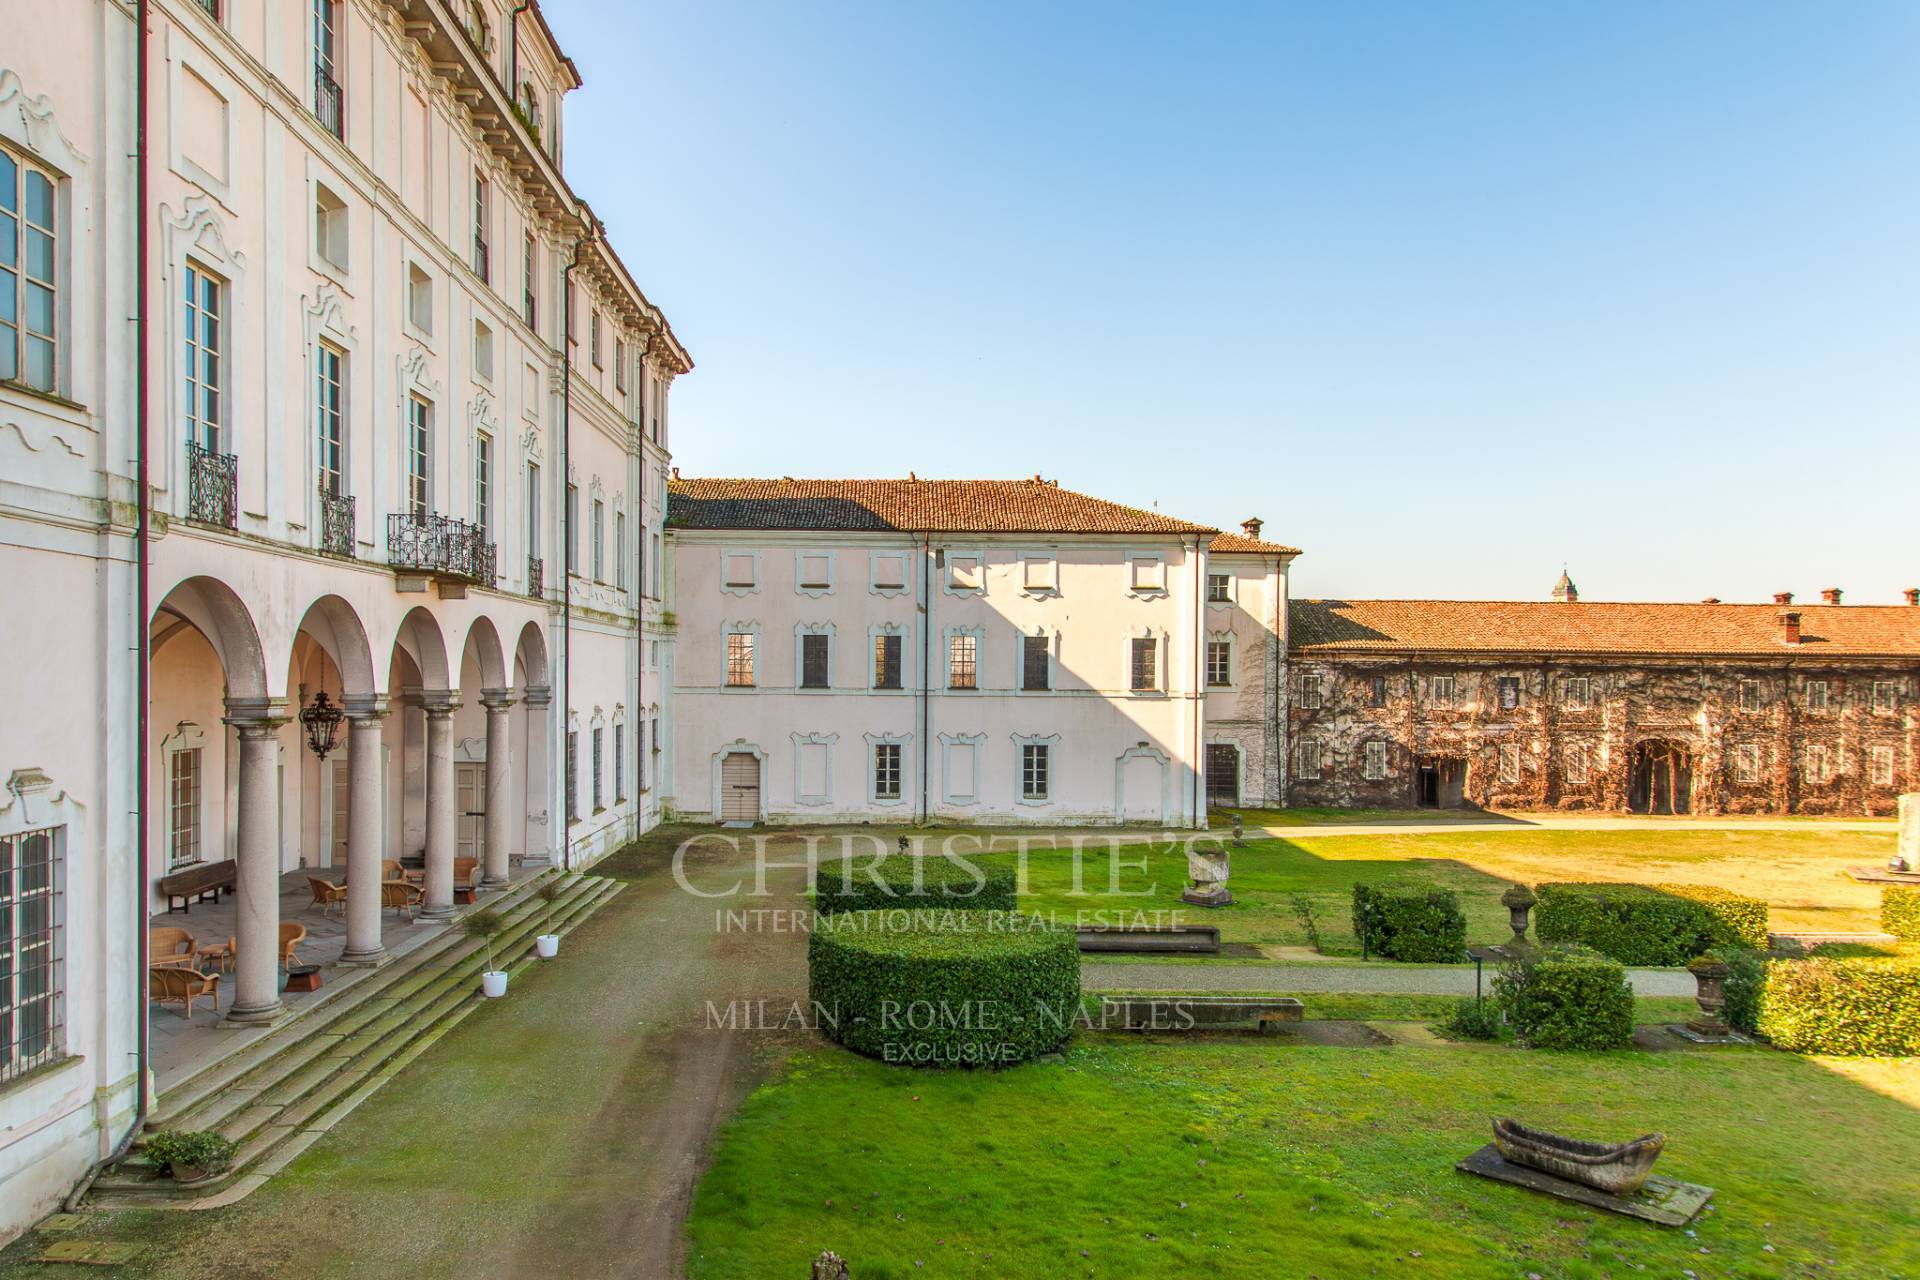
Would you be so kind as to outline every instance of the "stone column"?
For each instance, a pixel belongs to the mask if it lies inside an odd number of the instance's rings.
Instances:
[[[382,774],[383,722],[388,709],[386,697],[375,695],[348,696],[343,700],[350,727],[349,761],[350,781],[347,866],[347,937],[341,963],[372,968],[388,960],[381,938],[381,866],[385,852],[385,833],[382,823],[383,778]]]
[[[523,847],[523,864],[542,866],[551,864],[550,815],[558,809],[556,780],[551,767],[551,729],[549,709],[552,703],[551,686],[528,686],[525,691],[527,758],[525,777],[525,839]]]
[[[510,853],[508,823],[511,759],[509,710],[515,701],[509,689],[483,689],[480,703],[486,708],[486,786],[484,832],[484,883],[490,887],[504,887],[510,881]]]
[[[453,867],[456,845],[456,796],[451,717],[459,704],[450,691],[423,691],[420,697],[426,723],[425,761],[426,765],[425,894],[420,914],[427,919],[445,919],[453,916]]]
[[[251,1025],[272,1024],[285,1012],[279,997],[280,860],[277,732],[287,721],[284,699],[229,698],[224,722],[239,731],[237,823],[235,1000],[227,1015],[228,1022]]]

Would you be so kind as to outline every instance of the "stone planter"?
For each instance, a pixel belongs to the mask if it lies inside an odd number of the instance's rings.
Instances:
[[[557,955],[559,947],[559,935],[548,933],[536,936],[536,954],[543,959],[550,959]]]
[[[488,998],[501,998],[507,993],[508,975],[505,971],[492,970],[481,973],[483,995]]]
[[[1523,950],[1532,947],[1526,937],[1530,911],[1537,902],[1537,898],[1527,886],[1516,883],[1502,894],[1501,903],[1508,908],[1510,915],[1510,928],[1514,936],[1506,946],[1508,950]]]
[[[1696,1000],[1701,1012],[1687,1024],[1688,1029],[1700,1036],[1714,1038],[1726,1037],[1732,1031],[1721,1015],[1725,1005],[1725,981],[1731,971],[1725,963],[1709,957],[1700,957],[1689,963],[1688,968],[1697,980]]]
[[[213,1176],[216,1171],[200,1165],[175,1163],[169,1166],[170,1175],[177,1182],[183,1184],[191,1184],[204,1181]]]

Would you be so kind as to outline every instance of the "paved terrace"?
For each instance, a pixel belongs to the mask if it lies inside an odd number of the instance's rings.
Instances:
[[[234,976],[227,972],[220,981],[218,1014],[206,998],[197,1001],[190,1021],[179,1003],[150,1003],[151,1063],[157,1092],[162,1092],[274,1029],[223,1025],[223,1017],[235,998]],[[301,963],[321,966],[321,988],[315,992],[287,992],[283,973],[280,997],[288,1011],[280,1026],[347,989],[373,970],[340,965],[346,934],[345,910],[339,906],[329,915],[313,904],[308,876],[338,874],[338,868],[300,869],[280,877],[280,919],[305,925],[308,935],[294,950]],[[230,891],[219,900],[195,903],[186,911],[158,911],[149,917],[149,928],[178,927],[191,932],[200,946],[224,943],[238,932],[235,896]],[[450,921],[411,920],[393,910],[382,910],[381,942],[394,960],[441,936]],[[514,864],[509,888],[549,868],[544,865],[525,866]],[[496,895],[483,889],[478,898],[483,904]]]

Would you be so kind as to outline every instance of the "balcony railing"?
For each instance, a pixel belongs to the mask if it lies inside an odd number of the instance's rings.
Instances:
[[[534,598],[544,598],[544,562],[542,558],[529,555],[528,562],[527,593]]]
[[[497,552],[484,527],[434,513],[389,513],[388,535],[388,563],[395,569],[428,573],[491,587],[497,579]]]
[[[320,550],[324,553],[352,558],[354,554],[355,512],[355,500],[353,496],[333,493],[323,486],[319,492],[320,530]]]
[[[332,77],[326,67],[316,65],[315,70],[315,114],[326,129],[338,138],[344,138],[343,92],[341,87]]]
[[[237,459],[235,455],[214,452],[189,441],[187,448],[189,464],[188,519],[233,529],[237,529]]]

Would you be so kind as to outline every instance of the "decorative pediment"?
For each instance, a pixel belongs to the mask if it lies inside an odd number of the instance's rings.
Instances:
[[[519,442],[523,452],[530,461],[537,463],[544,461],[544,453],[538,427],[529,425],[521,436]]]
[[[478,391],[474,399],[469,406],[469,427],[472,432],[485,432],[491,435],[497,435],[498,431],[497,405],[493,397],[483,389]]]
[[[32,95],[28,93],[18,73],[10,68],[0,68],[0,135],[13,138],[35,154],[70,173],[85,164],[86,156],[75,147],[59,126],[51,97],[47,95]]]
[[[430,359],[425,349],[418,344],[410,343],[407,350],[400,358],[400,376],[403,387],[423,390],[435,396],[439,394],[442,386],[431,378],[432,369]]]
[[[337,286],[332,281],[323,281],[313,295],[303,298],[304,312],[312,332],[328,332],[351,341],[357,339],[357,331],[348,321],[346,304]]]
[[[174,257],[191,254],[221,268],[228,276],[237,276],[245,272],[247,260],[244,252],[230,248],[225,240],[224,223],[214,202],[204,194],[189,195],[178,214],[163,202],[160,212]]]

